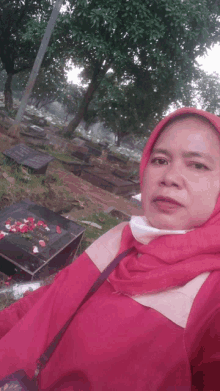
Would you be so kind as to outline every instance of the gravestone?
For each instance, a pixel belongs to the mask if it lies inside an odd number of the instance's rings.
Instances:
[[[80,146],[84,146],[85,144],[85,140],[83,140],[79,138],[77,138],[77,137],[73,139],[72,142],[77,145]]]
[[[130,157],[122,157],[124,158],[115,155],[111,153],[108,153],[107,158],[107,160],[115,162],[123,163],[126,164],[128,162],[129,158]]]
[[[59,158],[59,162],[60,160],[62,164],[63,164],[64,168],[71,172],[75,175],[80,176],[82,171],[82,169],[89,167],[93,166],[92,165],[87,163],[83,163],[72,161],[67,161],[61,160]]]
[[[102,151],[93,147],[92,147],[88,144],[86,144],[86,146],[88,149],[89,153],[97,157],[100,157],[102,155]]]
[[[135,192],[139,191],[140,187],[139,181],[126,180],[116,177],[108,171],[105,169],[101,169],[97,167],[93,168],[83,168],[81,176],[82,178],[96,186],[100,187],[114,194],[127,196],[132,193]]]
[[[0,211],[0,230],[6,232],[10,233],[0,240],[0,271],[8,275],[13,276],[13,280],[18,281],[26,281],[35,280],[50,275],[71,263],[81,241],[85,229],[74,222],[65,218],[54,212],[44,207],[37,205],[27,199],[19,203],[14,204]],[[27,233],[32,237],[28,239],[24,234],[17,232],[16,233],[7,231],[4,223],[10,218],[20,222],[29,217],[35,218],[35,223],[42,220],[50,230],[48,232],[42,225]],[[40,246],[39,240],[44,240],[46,244],[45,248]],[[33,246],[37,246],[39,253],[33,253]],[[60,229],[60,233],[56,231],[58,225]]]
[[[46,137],[46,131],[42,128],[36,125],[30,125],[25,131],[21,131],[21,134],[27,137],[35,138],[40,139],[45,139]]]
[[[88,152],[88,148],[84,146],[79,146],[71,144],[69,145],[69,149],[71,153],[71,155],[87,163],[89,163],[90,157],[90,153]]]
[[[42,153],[31,148],[26,145],[21,143],[3,152],[4,155],[17,162],[17,163],[31,168],[35,174],[45,174],[48,165],[50,161],[54,160],[54,157],[51,156],[47,154]]]

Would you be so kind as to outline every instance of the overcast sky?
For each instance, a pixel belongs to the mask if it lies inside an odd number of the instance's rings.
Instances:
[[[207,51],[207,56],[198,59],[199,64],[201,65],[202,69],[208,73],[210,73],[217,72],[220,76],[220,45],[218,45],[216,44],[212,49]]]

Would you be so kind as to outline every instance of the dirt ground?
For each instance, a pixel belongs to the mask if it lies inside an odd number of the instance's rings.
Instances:
[[[50,174],[57,173],[71,193],[74,198],[80,198],[81,204],[77,205],[71,212],[66,214],[71,215],[77,219],[82,218],[93,213],[101,211],[105,211],[109,208],[112,207],[116,209],[129,215],[142,215],[142,208],[132,202],[121,196],[113,194],[105,190],[95,186],[94,185],[67,171],[59,168],[50,167],[49,170]]]

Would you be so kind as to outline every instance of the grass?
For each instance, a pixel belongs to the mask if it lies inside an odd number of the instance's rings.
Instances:
[[[119,224],[122,220],[119,219],[108,214],[103,212],[98,212],[100,213],[94,213],[83,218],[82,220],[85,221],[90,221],[98,224],[103,227],[101,228],[103,229],[98,229],[83,223],[79,220],[77,222],[82,226],[86,228],[83,239],[82,240],[78,251],[78,255],[82,254],[85,250],[88,247],[97,239],[102,235],[112,228]]]
[[[55,173],[51,174],[39,174],[41,175],[34,174],[32,169],[24,167],[11,160],[0,153],[0,170],[3,175],[8,174],[6,179],[2,174],[0,177],[0,209],[27,198],[36,203],[47,207],[55,212],[64,213],[72,209],[72,195],[68,192],[58,174]],[[15,183],[11,183],[7,180],[11,177],[15,179]],[[58,164],[62,164],[58,162]]]
[[[49,154],[59,160],[70,162],[68,161],[76,161],[78,163],[82,163],[82,161],[72,156],[67,153],[62,152],[62,153],[58,151],[53,150],[53,147],[52,147],[48,145],[42,145],[37,148],[35,148],[37,150],[42,149]],[[31,147],[34,148],[32,145]]]
[[[14,177],[18,186],[24,187],[28,189],[31,188],[42,186],[47,176],[43,174],[38,175],[34,174],[34,172],[31,168],[22,166],[18,164],[14,161],[0,153],[0,165],[2,168],[4,172],[5,172],[10,176]],[[60,180],[59,176],[54,174],[54,179],[57,183],[58,185],[62,185],[62,181]]]

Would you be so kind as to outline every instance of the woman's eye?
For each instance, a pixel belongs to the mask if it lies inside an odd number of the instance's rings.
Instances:
[[[201,171],[202,170],[209,170],[209,168],[203,164],[202,163],[192,162],[188,165],[190,166],[194,166],[196,169],[197,170]],[[168,163],[167,162],[165,159],[161,158],[155,158],[151,160],[151,163],[155,165],[164,165],[164,162]]]
[[[201,170],[201,166],[203,170],[209,170],[209,168],[203,164],[202,163],[198,163],[194,162],[196,163],[190,163],[190,165],[198,166],[196,168],[197,170]]]
[[[151,160],[151,163],[154,164],[158,165],[156,162],[156,161],[160,162],[159,161],[162,162],[160,161],[165,162],[166,162],[166,160],[161,158],[155,158]],[[160,166],[162,164],[159,163]]]

